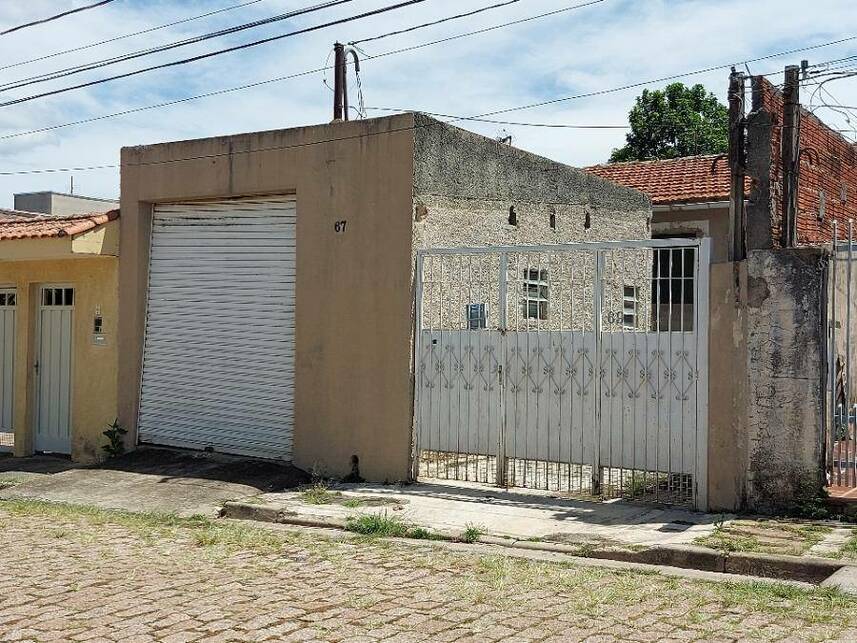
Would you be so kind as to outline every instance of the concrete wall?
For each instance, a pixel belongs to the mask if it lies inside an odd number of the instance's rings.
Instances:
[[[414,248],[541,244],[650,238],[651,203],[646,195],[577,169],[420,115],[416,115],[414,182]],[[592,329],[592,283],[594,276],[594,256],[590,253],[513,253],[509,255],[508,288],[508,324],[510,328],[539,330]],[[424,320],[429,327],[466,328],[466,303],[488,303],[488,326],[497,326],[499,270],[496,254],[480,259],[451,257],[442,262],[435,258],[426,267],[426,277],[433,282],[425,290]],[[621,310],[623,284],[637,285],[644,306],[650,302],[652,260],[649,252],[621,252],[607,256],[606,310]],[[550,283],[549,312],[547,320],[523,319],[523,285],[525,269],[547,270]],[[518,224],[509,224],[510,208],[514,208]],[[649,317],[641,311],[641,319]]]
[[[94,213],[102,213],[114,209],[118,206],[119,201],[52,192],[35,192],[31,193],[19,193],[14,195],[14,209],[27,212],[34,212],[60,216],[64,215]]]
[[[710,283],[709,390],[709,432],[708,475],[709,507],[710,511],[737,511],[746,504],[747,473],[749,465],[747,427],[747,390],[749,382],[747,375],[747,356],[746,315],[744,311],[747,278],[746,262],[712,264]]]
[[[75,288],[72,340],[71,419],[71,455],[76,461],[93,462],[104,455],[100,447],[107,441],[101,434],[116,417],[118,349],[117,342],[118,301],[117,292],[118,259],[114,257],[93,257],[24,261],[0,260],[0,287],[15,287],[17,291],[14,408],[15,454],[21,456],[31,454],[33,449],[33,412],[35,407],[33,373],[31,366],[37,361],[35,328],[40,284],[69,284]],[[94,345],[92,341],[93,320],[97,307],[103,316],[106,345]],[[3,242],[3,257],[12,253],[14,244],[25,243],[32,252],[33,245],[53,239],[28,242]]]
[[[261,195],[296,194],[297,203],[296,380],[294,461],[298,466],[334,476],[350,473],[352,455],[358,455],[361,475],[371,480],[404,479],[409,475],[412,412],[409,374],[412,322],[412,254],[413,116],[403,116],[122,149],[121,195],[120,338],[123,354],[119,372],[119,412],[122,423],[135,430],[146,296],[149,233],[153,203]],[[333,223],[347,219],[347,233],[336,234]]]
[[[712,241],[711,259],[712,263],[728,262],[729,256],[729,209],[727,205],[702,209],[692,208],[683,208],[669,209],[664,206],[657,206],[653,207],[652,230],[653,235],[663,236],[692,234],[698,237],[710,237]]]
[[[747,262],[746,324],[748,391],[748,507],[760,511],[778,511],[791,508],[803,498],[815,493],[823,483],[822,453],[821,448],[825,417],[826,335],[826,292],[825,271],[827,259],[823,250],[815,248],[750,251]]]

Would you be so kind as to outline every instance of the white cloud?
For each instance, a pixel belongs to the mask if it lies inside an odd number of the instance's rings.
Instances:
[[[367,61],[362,68],[366,104],[468,115],[625,85],[857,34],[857,14],[848,0],[817,0],[810,11],[795,0],[608,0],[597,5],[416,51]],[[323,66],[334,39],[348,41],[406,27],[488,4],[492,1],[429,0],[424,3],[387,14],[196,63],[0,109],[0,135],[52,125],[271,78]],[[318,74],[248,90],[38,135],[0,140],[0,171],[96,165],[117,162],[121,146],[324,122],[330,118],[331,97]],[[173,0],[128,0],[0,38],[2,65],[161,24],[229,5],[240,0],[199,1]],[[312,4],[307,0],[263,0],[243,9],[29,65],[0,71],[2,83],[163,43]],[[339,8],[73,77],[7,92],[5,96],[16,97],[170,60],[384,6],[384,0],[356,0]],[[624,140],[622,130],[552,130],[506,126],[518,146],[579,166],[602,161]],[[628,109],[640,88],[503,115],[508,120],[587,124],[624,124]],[[568,6],[575,0],[526,0],[503,9],[364,45],[368,54],[376,54]],[[68,188],[67,174],[0,177],[0,206],[10,206],[13,191]],[[0,3],[0,25],[12,25],[56,12],[56,3],[49,0]],[[804,57],[816,62],[854,53],[856,42],[752,64],[753,73],[775,71]],[[112,197],[118,195],[118,171],[75,172],[76,192]],[[724,99],[728,72],[721,70],[688,78],[684,82],[701,82]],[[835,82],[827,87],[846,105],[857,105],[857,79]],[[465,126],[493,136],[501,126],[472,123]],[[843,124],[843,117],[826,109],[818,113],[832,123]]]

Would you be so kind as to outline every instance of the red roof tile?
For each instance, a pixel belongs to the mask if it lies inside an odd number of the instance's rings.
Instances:
[[[606,164],[589,167],[584,170],[621,185],[642,191],[650,197],[654,205],[660,205],[697,202],[712,202],[728,200],[730,193],[730,172],[727,159],[724,155],[705,155],[665,160],[641,161]]]
[[[73,236],[89,230],[119,217],[119,210],[112,210],[105,213],[63,216],[52,216],[18,213],[11,214],[0,211],[0,240],[29,239]]]

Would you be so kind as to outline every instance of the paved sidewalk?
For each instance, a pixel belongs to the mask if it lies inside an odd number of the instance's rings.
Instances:
[[[72,504],[85,504],[103,508],[142,512],[174,513],[182,516],[201,515],[217,517],[224,502],[254,496],[263,491],[295,486],[308,480],[307,476],[290,465],[204,453],[150,448],[135,451],[99,467],[73,465],[67,461],[44,457],[22,458],[5,458],[0,461],[0,480],[14,481],[16,477],[26,481],[9,488],[0,488],[0,499],[29,499]]]
[[[313,495],[296,491],[260,494],[252,503],[272,506],[294,517],[343,519],[365,513],[396,515],[406,522],[451,535],[459,535],[470,525],[486,534],[523,539],[541,539],[568,543],[619,544],[688,544],[698,537],[711,533],[722,516],[677,509],[661,508],[619,501],[600,503],[559,498],[546,493],[506,490],[474,485],[437,482],[406,485],[344,484],[330,489],[323,504],[312,504]]]
[[[467,546],[466,552],[413,541],[406,543],[355,539],[333,542],[315,532],[260,529],[226,521],[185,525],[139,517],[80,513],[57,506],[0,503],[0,641],[115,641],[172,643],[230,641],[466,642],[655,641],[857,641],[857,601],[826,592],[779,585],[713,583],[642,573],[507,558],[484,546]]]

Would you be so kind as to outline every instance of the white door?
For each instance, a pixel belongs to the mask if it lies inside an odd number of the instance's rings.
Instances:
[[[14,393],[13,382],[15,341],[16,289],[0,289],[0,451],[9,450],[14,446],[13,417],[13,397]]]
[[[46,286],[41,289],[37,332],[38,348],[35,369],[36,392],[35,451],[70,453],[70,444],[72,333],[74,298],[74,289],[66,286]]]
[[[294,381],[296,238],[296,211],[294,199],[278,197],[155,206],[152,224],[147,317],[138,429],[141,442],[277,459],[291,460],[292,447]]]

